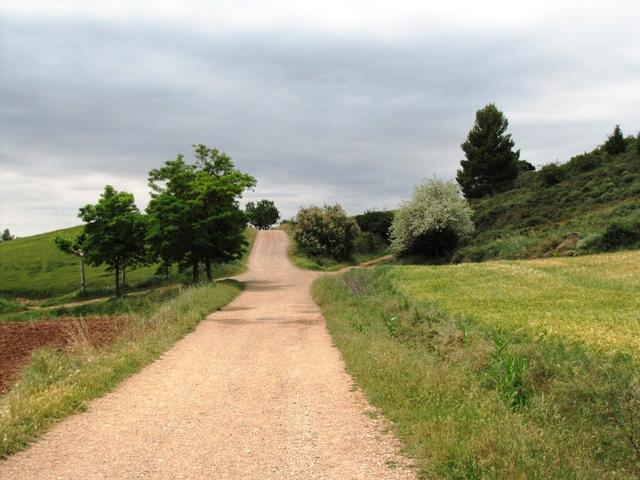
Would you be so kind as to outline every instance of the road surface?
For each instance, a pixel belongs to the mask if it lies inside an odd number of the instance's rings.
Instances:
[[[317,273],[296,269],[286,256],[288,238],[283,231],[258,232],[246,273],[238,277],[248,285],[245,291],[224,309],[211,315],[159,359],[103,397],[92,402],[87,412],[70,417],[57,425],[28,449],[0,463],[0,478],[5,479],[246,479],[389,479],[414,478],[406,460],[398,454],[399,445],[390,434],[384,432],[383,425],[366,414],[370,408],[359,393],[354,391],[338,351],[332,344],[321,315],[308,290]]]

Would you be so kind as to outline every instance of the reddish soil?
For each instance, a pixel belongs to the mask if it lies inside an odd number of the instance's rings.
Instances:
[[[6,390],[19,368],[27,362],[33,350],[46,345],[58,348],[64,348],[86,336],[87,340],[94,346],[102,346],[114,339],[124,324],[124,319],[120,317],[89,317],[81,319],[63,318],[52,321],[44,321],[5,323],[0,323],[0,392]]]

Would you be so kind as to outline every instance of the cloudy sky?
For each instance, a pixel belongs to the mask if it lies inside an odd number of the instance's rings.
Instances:
[[[96,200],[106,182],[134,193],[140,208],[147,204],[146,172],[182,152],[188,154],[192,143],[206,143],[230,154],[239,168],[258,177],[258,187],[247,198],[273,198],[285,216],[292,216],[300,205],[340,202],[353,214],[368,208],[394,208],[423,177],[453,178],[462,154],[459,146],[473,122],[476,109],[495,101],[510,119],[510,130],[523,157],[536,165],[566,159],[599,144],[618,122],[628,135],[640,131],[640,8],[639,1],[445,1],[254,1],[228,0],[134,1],[0,0],[0,226],[22,236],[77,224],[77,207]]]

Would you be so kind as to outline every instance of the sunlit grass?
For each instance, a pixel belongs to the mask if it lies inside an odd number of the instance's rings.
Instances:
[[[572,341],[581,341],[597,347],[640,353],[640,252],[633,251],[569,258],[558,258],[522,261],[503,261],[435,267],[425,266],[397,266],[390,272],[392,280],[401,292],[421,301],[438,303],[452,313],[472,316],[484,324],[495,327],[527,330],[535,334],[557,336]]]

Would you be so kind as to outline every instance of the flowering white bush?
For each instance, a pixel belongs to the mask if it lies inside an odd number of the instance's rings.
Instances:
[[[402,204],[400,209],[396,213],[390,230],[391,250],[396,255],[415,253],[437,256],[453,249],[461,242],[469,238],[473,232],[472,211],[466,200],[461,195],[458,186],[454,183],[430,178],[417,188],[412,199]]]
[[[353,253],[355,238],[361,232],[355,220],[347,215],[341,206],[337,204],[321,208],[314,206],[300,210],[297,215],[294,236],[299,248],[312,255],[327,256],[337,260],[348,259]]]

